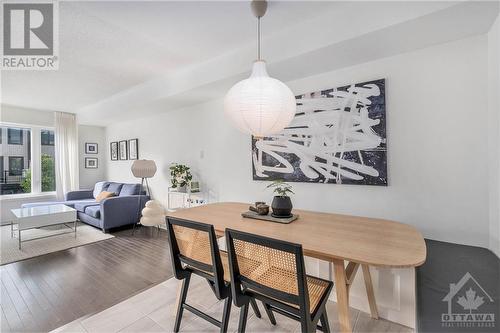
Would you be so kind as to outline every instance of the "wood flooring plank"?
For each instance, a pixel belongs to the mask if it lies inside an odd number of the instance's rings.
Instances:
[[[30,332],[37,331],[49,331],[86,315],[96,313],[112,306],[142,290],[167,279],[173,275],[170,262],[166,231],[151,236],[146,228],[139,228],[133,237],[130,229],[111,233],[116,237],[110,239],[1,266],[2,296],[1,308],[2,312],[2,331]]]

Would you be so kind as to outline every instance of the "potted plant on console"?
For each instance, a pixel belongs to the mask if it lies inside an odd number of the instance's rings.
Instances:
[[[289,194],[295,194],[292,190],[292,186],[280,179],[281,180],[276,180],[267,186],[267,188],[274,188],[273,192],[276,194],[273,199],[271,207],[272,209],[272,216],[280,218],[291,217],[292,215],[292,203]]]
[[[172,187],[176,189],[180,192],[186,192],[186,189],[192,179],[192,175],[190,172],[190,167],[182,164],[174,164],[170,167],[170,171]]]

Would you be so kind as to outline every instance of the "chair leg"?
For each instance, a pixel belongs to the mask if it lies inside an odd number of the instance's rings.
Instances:
[[[247,318],[248,312],[248,304],[244,304],[241,308],[240,313],[238,329],[238,333],[244,333],[246,329]]]
[[[257,318],[261,318],[261,314],[256,302],[255,301],[252,297],[250,300],[250,303],[255,314]]]
[[[323,314],[321,315],[320,320],[322,328],[322,331],[326,333],[330,333],[330,328],[327,314],[326,310],[326,306],[324,310],[323,309]]]
[[[221,327],[220,332],[222,333],[226,333],[228,327],[230,315],[232,300],[231,293],[226,299],[224,305],[223,314],[221,322]]]
[[[268,316],[270,321],[272,325],[276,325],[276,320],[274,315],[269,305],[265,303],[263,303],[265,311],[266,311],[267,316]]]
[[[191,275],[189,275],[183,280],[182,285],[182,287],[178,305],[174,328],[173,331],[177,333],[179,331],[181,323],[183,312],[184,307],[183,306],[185,302],[190,281]]]

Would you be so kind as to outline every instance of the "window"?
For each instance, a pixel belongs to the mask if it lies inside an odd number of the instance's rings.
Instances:
[[[8,144],[17,145],[23,145],[23,135],[26,130],[24,130],[20,128],[8,128]]]
[[[3,183],[4,181],[5,176],[4,167],[4,156],[0,156],[0,183]]]
[[[48,130],[42,130],[41,133],[41,145],[44,146],[54,146],[54,131]]]
[[[22,176],[24,168],[24,157],[14,156],[9,156],[9,176]]]
[[[54,135],[54,131],[50,130],[41,130],[41,173],[42,177],[41,186],[41,191],[46,192],[55,191],[55,158]]]
[[[0,145],[0,196],[5,195],[13,195],[27,193],[37,194],[55,191],[56,184],[55,177],[55,138],[53,129],[34,126],[13,125],[0,123],[0,137],[3,135]]]

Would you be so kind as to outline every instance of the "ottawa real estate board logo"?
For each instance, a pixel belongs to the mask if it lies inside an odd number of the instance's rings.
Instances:
[[[456,283],[451,283],[449,293],[441,300],[448,303],[448,312],[441,314],[441,323],[443,327],[466,328],[491,328],[495,327],[495,306],[493,298],[486,292],[475,278],[468,272]]]
[[[1,9],[3,42],[1,44],[2,49],[1,54],[1,70],[58,70],[58,65],[59,42],[58,37],[58,1],[25,2],[21,1],[2,1]]]

